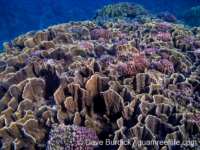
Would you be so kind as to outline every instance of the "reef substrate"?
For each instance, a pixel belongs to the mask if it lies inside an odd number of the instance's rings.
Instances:
[[[76,137],[71,133],[71,129],[77,131],[79,126],[81,130],[79,138],[84,134],[87,137],[93,136],[96,141],[98,139],[104,142],[109,139],[116,144],[106,145],[99,145],[97,149],[138,149],[146,148],[151,150],[164,149],[162,150],[175,149],[194,149],[199,147],[200,138],[199,131],[199,117],[200,97],[199,93],[200,89],[200,69],[199,65],[200,47],[200,28],[184,28],[184,26],[177,24],[169,23],[156,19],[141,18],[138,22],[127,23],[121,20],[116,23],[109,22],[100,27],[94,22],[89,21],[79,22],[73,22],[52,26],[47,29],[36,32],[32,31],[18,37],[10,43],[4,43],[4,52],[0,56],[0,114],[0,141],[2,150],[11,150],[11,149],[22,150],[51,149],[48,147],[53,147],[64,139],[63,131],[70,130],[69,136]],[[156,141],[166,141],[169,140],[176,140],[181,142],[191,140],[195,141],[195,144],[164,145],[160,143],[157,145],[141,144],[141,142]],[[120,140],[129,141],[131,144],[126,144],[115,142]],[[76,139],[73,138],[69,143],[73,143]],[[57,135],[60,140],[56,141]],[[87,149],[86,145],[83,149]],[[54,124],[60,124],[60,126]]]

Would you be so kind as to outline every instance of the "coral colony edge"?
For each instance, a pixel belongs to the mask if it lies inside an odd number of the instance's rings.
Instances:
[[[200,65],[199,61],[200,55],[200,27],[187,28],[168,12],[164,12],[157,15],[147,11],[139,5],[132,3],[120,3],[106,6],[98,10],[93,17],[94,21],[72,22],[51,26],[46,29],[37,31],[31,31],[14,39],[10,42],[4,44],[4,52],[0,54],[0,141],[1,150],[108,150],[159,150],[192,150],[200,148],[200,134],[199,130],[200,120]]]

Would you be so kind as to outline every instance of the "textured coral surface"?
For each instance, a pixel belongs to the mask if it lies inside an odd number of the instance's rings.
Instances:
[[[199,131],[200,87],[199,40],[200,42],[199,28],[187,28],[182,25],[166,22],[160,19],[151,19],[145,18],[137,18],[136,22],[132,23],[119,20],[115,22],[107,22],[100,27],[97,22],[86,21],[72,22],[51,26],[46,29],[20,35],[10,42],[4,43],[4,53],[0,53],[0,146],[2,150],[70,149],[109,149],[138,150],[142,149],[155,150],[161,149],[165,150],[198,149],[200,136]],[[143,144],[139,142],[157,141],[156,142],[170,140],[179,140],[181,145]],[[104,144],[93,145],[86,145],[84,139],[92,140],[94,144],[101,140]],[[194,144],[185,144],[181,142],[194,140]],[[77,139],[82,139],[84,143],[79,143]],[[108,140],[115,144],[105,144]]]

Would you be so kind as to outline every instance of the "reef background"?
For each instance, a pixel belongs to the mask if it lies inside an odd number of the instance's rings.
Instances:
[[[133,2],[139,4],[149,11],[157,13],[168,11],[176,16],[185,17],[188,22],[187,18],[191,18],[191,15],[194,15],[194,13],[189,12],[189,17],[188,14],[180,15],[188,11],[193,7],[197,7],[199,5],[199,1],[195,0],[170,0],[166,1],[162,0],[163,1],[157,0],[158,1],[152,0],[147,1],[145,0],[137,0],[133,1],[129,0],[124,1],[114,0],[103,0],[99,1],[83,0],[85,1],[77,0],[69,1],[65,0],[61,0],[57,1],[53,0],[36,0],[32,1],[24,0],[20,0],[16,1],[12,0],[1,0],[0,3],[1,8],[0,11],[0,18],[1,22],[0,27],[0,40],[1,46],[5,42],[7,42],[16,37],[31,30],[39,30],[47,28],[49,26],[62,23],[66,23],[72,21],[78,21],[91,20],[97,9],[101,9],[104,5],[108,5],[112,3],[125,2]],[[193,22],[191,26],[196,26]]]

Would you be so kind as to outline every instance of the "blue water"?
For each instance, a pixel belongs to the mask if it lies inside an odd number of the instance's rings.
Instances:
[[[108,5],[112,3],[125,2],[134,2],[143,6],[146,10],[157,13],[161,12],[168,11],[176,16],[178,16],[185,11],[186,11],[193,7],[200,5],[200,0],[166,0],[137,0],[133,1],[129,0],[124,1],[114,0],[101,0],[97,1],[85,0],[75,0],[71,1],[67,0],[36,0],[32,1],[28,0],[0,0],[0,21],[1,19],[0,28],[0,46],[3,42],[7,42],[18,36],[32,30],[38,30],[47,28],[49,26],[62,23],[66,23],[70,21],[76,21],[91,20],[97,9],[101,9],[104,5]]]

